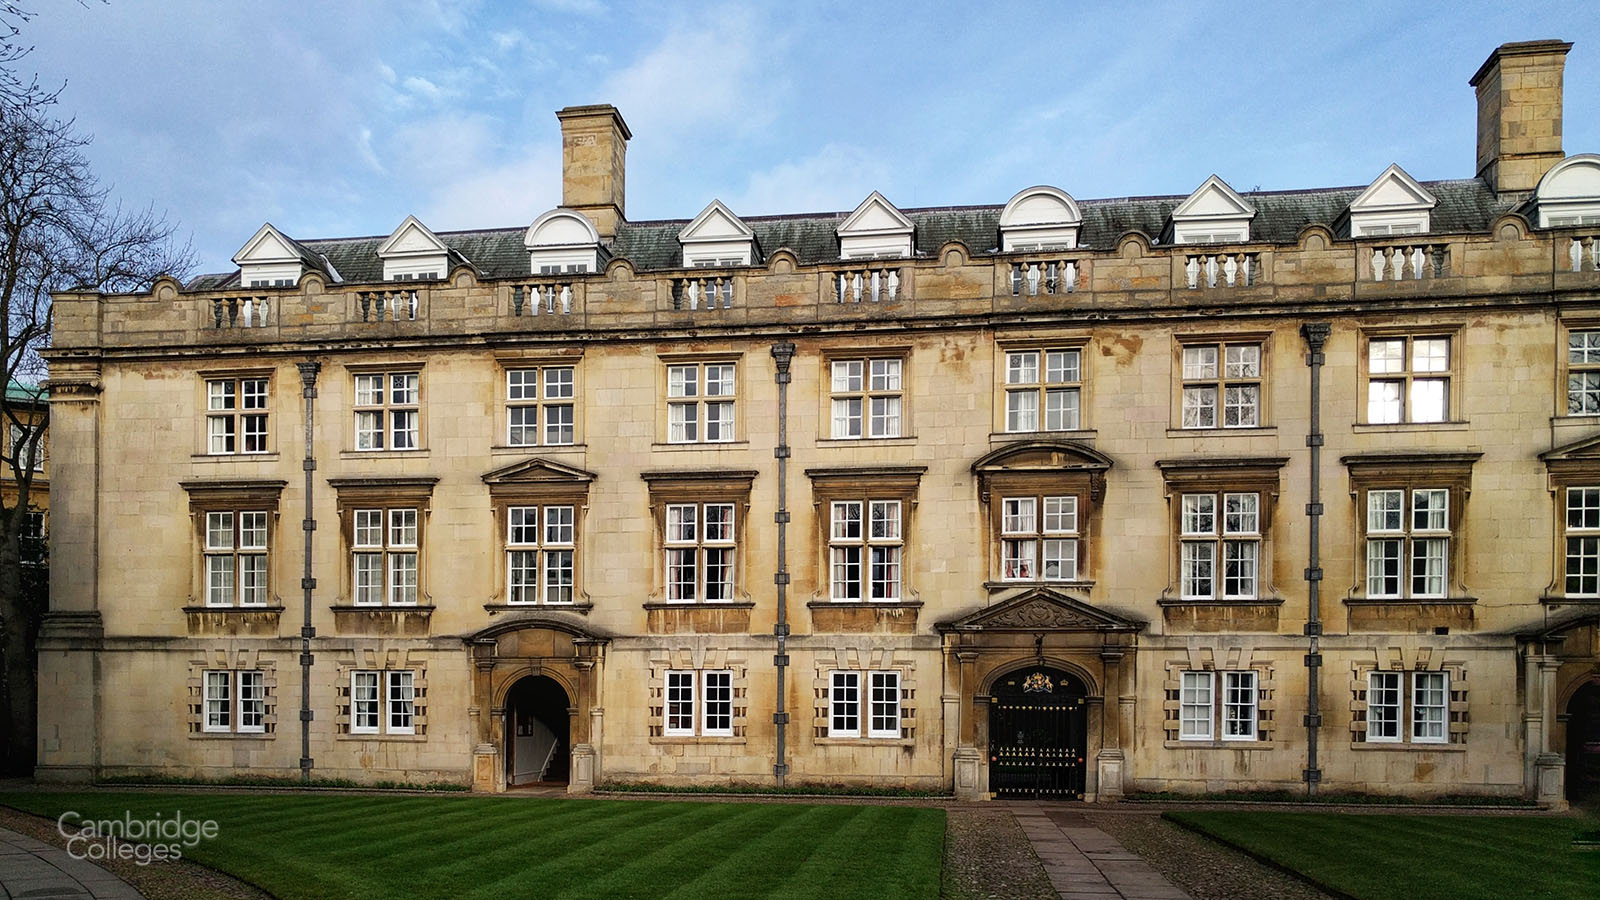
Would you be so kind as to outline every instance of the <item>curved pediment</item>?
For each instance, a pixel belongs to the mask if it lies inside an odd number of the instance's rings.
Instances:
[[[565,633],[579,640],[605,642],[611,639],[610,633],[594,627],[579,614],[551,609],[531,608],[510,613],[475,632],[461,636],[464,642],[470,644],[492,641],[501,635],[520,630],[542,628]]]
[[[972,466],[972,471],[979,473],[1045,471],[1078,471],[1103,472],[1114,466],[1114,460],[1084,444],[1072,441],[1052,440],[1020,441],[1003,446],[978,459]]]

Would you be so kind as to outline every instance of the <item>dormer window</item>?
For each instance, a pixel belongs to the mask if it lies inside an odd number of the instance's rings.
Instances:
[[[758,257],[754,232],[719,200],[714,200],[678,234],[684,266],[688,268],[708,268],[752,265]]]
[[[1076,248],[1078,234],[1082,219],[1078,206],[1071,196],[1056,188],[1047,186],[1035,186],[1019,192],[1006,205],[1001,214],[999,224],[1002,252],[1025,252]]]
[[[530,255],[530,272],[540,274],[579,273],[598,272],[607,256],[595,227],[586,216],[573,210],[558,208],[545,213],[535,220],[526,232],[524,245]]]
[[[912,255],[914,224],[878,192],[874,192],[849,215],[836,231],[840,241],[840,259],[887,258],[906,258]]]
[[[1437,199],[1397,165],[1390,166],[1351,202],[1348,212],[1350,236],[1354,238],[1428,233],[1430,229],[1430,212],[1437,204]]]
[[[263,225],[232,259],[240,268],[240,283],[248,287],[293,287],[306,271],[305,259],[310,252],[268,223]]]
[[[1555,165],[1540,181],[1535,192],[1538,227],[1555,228],[1600,224],[1600,154],[1578,154],[1570,157]]]
[[[1256,209],[1216,175],[1212,175],[1171,213],[1169,230],[1171,242],[1176,244],[1241,243],[1250,241],[1250,226]]]
[[[408,216],[394,232],[377,248],[377,255],[383,259],[385,281],[438,280],[449,270],[449,249],[436,235],[413,216]]]

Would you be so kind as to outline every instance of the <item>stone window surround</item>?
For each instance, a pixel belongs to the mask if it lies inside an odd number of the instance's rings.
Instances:
[[[274,405],[278,399],[276,369],[270,367],[242,366],[210,368],[197,372],[197,402],[195,459],[224,460],[250,459],[255,460],[276,458],[277,453],[278,428],[274,427],[275,412]],[[230,380],[236,382],[235,407],[230,413],[235,420],[236,450],[230,453],[211,453],[209,438],[209,422],[212,412],[209,408],[209,381]],[[266,417],[266,447],[264,451],[246,453],[243,449],[242,412],[237,382],[253,379],[265,380],[267,384],[266,407],[263,411]]]
[[[342,388],[349,391],[348,402],[344,409],[345,421],[344,431],[345,449],[341,451],[341,458],[356,459],[389,456],[425,456],[429,453],[425,362],[418,358],[388,362],[352,363],[342,365],[344,376]],[[385,375],[384,388],[384,448],[360,451],[356,445],[356,378],[363,375]],[[392,447],[392,427],[390,393],[392,383],[388,376],[396,374],[413,374],[417,375],[416,432],[416,444],[414,448],[397,450]],[[323,378],[321,384],[329,384],[329,379]],[[380,407],[361,407],[361,409],[377,409]]]
[[[754,607],[749,592],[747,557],[751,485],[759,473],[754,470],[708,470],[675,470],[642,472],[641,477],[648,485],[650,514],[653,525],[652,575],[645,607],[697,608]],[[667,602],[666,597],[666,509],[668,505],[691,504],[702,506],[707,503],[729,503],[735,507],[734,538],[734,580],[732,601],[708,601],[702,598],[689,602]]]
[[[994,434],[1003,435],[1010,439],[1012,435],[1043,434],[1078,435],[1093,431],[1090,415],[1093,380],[1090,376],[1091,360],[1090,348],[1092,341],[1091,335],[1082,332],[1056,337],[1045,337],[1033,335],[1014,337],[997,336],[995,342],[995,373],[992,406],[995,411]],[[1078,411],[1078,428],[1055,432],[1045,430],[1045,406],[1044,401],[1045,353],[1056,350],[1075,350],[1079,352]],[[1034,431],[1008,431],[1008,395],[1014,387],[1008,383],[1008,354],[1029,351],[1040,353],[1040,380],[1034,389],[1041,395],[1038,410],[1039,428]]]
[[[749,680],[748,661],[723,648],[692,649],[686,647],[660,650],[650,655],[648,712],[650,717],[648,743],[653,745],[668,744],[744,744],[746,740]],[[665,730],[665,694],[666,674],[670,671],[695,671],[695,735],[666,735]],[[703,709],[701,703],[703,686],[701,674],[708,671],[731,671],[732,713],[731,735],[708,735],[701,733]]]
[[[1209,606],[1282,605],[1283,598],[1273,580],[1276,540],[1274,521],[1280,486],[1281,468],[1288,463],[1288,457],[1194,457],[1156,460],[1155,466],[1162,472],[1165,496],[1168,504],[1169,550],[1169,573],[1167,585],[1158,601],[1159,605]],[[1222,572],[1220,552],[1215,573],[1216,595],[1209,599],[1183,599],[1181,590],[1182,496],[1186,494],[1214,494],[1220,501],[1216,513],[1220,525],[1222,515],[1221,498],[1226,493],[1255,493],[1259,498],[1257,514],[1258,524],[1257,590],[1255,598],[1223,598],[1222,593]]]
[[[747,409],[742,386],[746,366],[745,353],[742,349],[721,351],[678,353],[661,353],[657,355],[656,378],[656,394],[660,399],[656,406],[656,438],[655,449],[712,448],[746,443],[748,433],[745,421]],[[708,365],[730,365],[734,366],[733,391],[731,395],[716,397],[717,402],[732,402],[734,410],[733,434],[726,440],[710,441],[705,439],[705,421],[704,408],[707,398],[704,393],[704,367]],[[669,370],[672,366],[697,366],[698,393],[694,399],[698,426],[697,440],[677,442],[671,441],[670,408],[674,398],[669,397]]]
[[[1346,605],[1369,604],[1378,606],[1430,604],[1471,605],[1476,599],[1463,583],[1465,568],[1464,561],[1469,551],[1465,538],[1464,518],[1471,490],[1472,466],[1482,454],[1478,452],[1390,452],[1346,455],[1339,460],[1348,471],[1350,497],[1353,505],[1352,526],[1353,568],[1351,585],[1345,596]],[[1405,555],[1406,564],[1401,597],[1367,598],[1367,493],[1371,490],[1397,489],[1404,491],[1407,499],[1404,509],[1409,511],[1411,491],[1431,488],[1448,490],[1447,527],[1450,534],[1447,550],[1446,597],[1411,598],[1409,579],[1409,554]],[[1411,529],[1407,527],[1404,534],[1408,537]]]
[[[189,660],[187,684],[188,739],[195,740],[270,740],[276,737],[277,715],[277,669],[275,660],[255,650],[228,650],[220,648],[204,651]],[[206,730],[205,691],[205,672],[230,671],[232,716],[229,730]],[[263,704],[262,728],[258,731],[241,731],[237,730],[238,698],[238,672],[262,672]]]
[[[582,361],[585,350],[580,347],[571,350],[551,351],[496,351],[494,360],[498,367],[495,394],[492,405],[495,412],[494,436],[491,451],[501,453],[554,452],[585,449],[585,400]],[[541,399],[535,404],[541,407],[538,444],[514,445],[509,444],[509,408],[507,372],[516,369],[539,369],[541,398],[543,390],[543,370],[547,367],[565,367],[573,369],[573,397],[570,402],[573,410],[573,442],[569,444],[544,444],[545,419],[542,408],[546,402]]]
[[[1165,733],[1164,748],[1171,749],[1271,750],[1275,748],[1276,674],[1277,664],[1273,659],[1227,647],[1221,654],[1208,647],[1191,651],[1189,657],[1168,660],[1165,666],[1163,729]],[[1223,679],[1220,672],[1254,672],[1256,676],[1256,733],[1254,739],[1221,739],[1220,734]],[[1180,722],[1182,672],[1214,672],[1212,684],[1213,737],[1209,739],[1182,739]]]
[[[907,344],[865,346],[853,344],[822,348],[818,355],[818,432],[816,439],[818,446],[851,446],[881,442],[910,444],[915,442],[915,434],[912,347]],[[858,437],[835,437],[833,433],[833,405],[832,374],[833,362],[859,361],[863,362],[862,391],[840,392],[863,397],[862,434]],[[870,431],[870,404],[866,399],[875,393],[882,395],[898,394],[900,401],[900,425],[898,434],[890,436],[871,436]],[[900,361],[900,390],[873,392],[870,387],[870,362],[875,359],[894,359]]]
[[[179,486],[188,493],[192,541],[190,594],[184,608],[186,612],[223,613],[255,613],[283,610],[282,600],[275,593],[276,586],[282,583],[277,570],[283,555],[277,551],[280,497],[286,480],[257,480],[181,481]],[[241,511],[267,512],[267,604],[260,606],[208,606],[205,561],[207,514],[213,512],[232,512],[236,514]]]
[[[1275,421],[1271,413],[1271,375],[1273,359],[1273,331],[1228,331],[1212,333],[1186,332],[1174,334],[1172,338],[1172,395],[1170,413],[1170,433],[1181,435],[1202,435],[1207,437],[1241,433],[1248,434],[1275,427]],[[1217,378],[1208,382],[1217,386],[1215,421],[1213,426],[1186,428],[1183,423],[1183,396],[1185,384],[1183,360],[1185,348],[1209,345],[1218,347]],[[1224,386],[1235,381],[1248,382],[1258,387],[1255,425],[1250,426],[1224,426]],[[1259,376],[1252,379],[1229,379],[1224,377],[1226,348],[1231,345],[1253,345],[1259,348]]]
[[[1465,424],[1462,407],[1463,395],[1463,378],[1464,325],[1460,321],[1434,324],[1414,323],[1369,325],[1359,327],[1356,373],[1358,379],[1354,422],[1356,428],[1391,429],[1435,428],[1439,426]],[[1448,341],[1448,368],[1441,372],[1426,374],[1430,377],[1447,379],[1445,420],[1434,422],[1416,422],[1411,417],[1410,384],[1414,375],[1411,365],[1412,340],[1444,338]],[[1375,423],[1370,421],[1369,386],[1374,374],[1370,370],[1370,347],[1373,340],[1406,339],[1405,370],[1393,375],[1379,375],[1379,380],[1403,380],[1402,395],[1402,420],[1394,423]]]
[[[434,477],[339,477],[326,480],[336,493],[336,505],[341,549],[337,583],[339,587],[332,607],[336,613],[380,611],[420,612],[425,615],[433,609],[432,597],[428,589],[428,522],[431,510],[431,493],[438,479]],[[353,565],[355,511],[359,509],[390,509],[414,507],[417,511],[417,600],[416,604],[390,605],[386,595],[383,604],[374,606],[354,604]],[[388,528],[388,519],[385,513],[384,528]]]

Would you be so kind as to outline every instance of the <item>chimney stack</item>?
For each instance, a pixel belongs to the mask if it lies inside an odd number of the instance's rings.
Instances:
[[[556,113],[561,124],[562,138],[562,206],[582,212],[590,219],[603,239],[615,237],[618,222],[625,221],[625,146],[632,135],[617,109],[609,104],[565,107]]]
[[[1478,104],[1477,149],[1477,174],[1499,193],[1532,192],[1542,176],[1562,158],[1563,77],[1565,57],[1573,44],[1557,40],[1506,43],[1494,50],[1468,83],[1476,89]]]

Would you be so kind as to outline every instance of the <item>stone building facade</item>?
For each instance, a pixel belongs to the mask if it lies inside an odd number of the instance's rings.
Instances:
[[[1552,805],[1593,784],[1600,738],[1600,156],[1563,154],[1561,76],[1568,43],[1505,44],[1472,79],[1479,99],[1478,172],[1462,180],[1419,183],[1395,165],[1365,187],[1240,194],[1213,176],[1190,196],[1080,201],[1055,187],[1026,188],[1004,205],[902,211],[876,192],[849,214],[742,217],[715,201],[692,220],[629,222],[623,193],[628,126],[611,106],[562,109],[564,203],[524,228],[436,234],[412,218],[386,237],[297,241],[267,224],[237,255],[238,271],[129,295],[59,294],[51,359],[53,609],[41,640],[41,778],[308,773],[370,781],[453,781],[491,792],[525,783],[866,784],[992,795],[1111,798],[1133,791],[1292,788],[1530,796]]]

